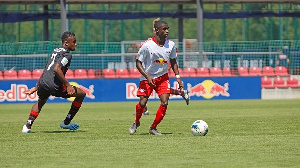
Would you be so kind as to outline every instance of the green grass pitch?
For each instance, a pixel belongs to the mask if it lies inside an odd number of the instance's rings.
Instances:
[[[0,112],[1,117],[0,128],[0,167],[87,167],[120,167],[124,168],[141,167],[176,167],[187,168],[198,167],[219,168],[255,167],[266,168],[283,167],[300,167],[300,105],[299,100],[239,100],[217,101],[193,101],[187,106],[184,101],[170,100],[167,113],[164,119],[157,129],[162,132],[164,136],[154,136],[148,134],[149,127],[154,119],[159,103],[158,101],[151,101],[147,104],[151,115],[142,117],[140,126],[135,135],[129,135],[128,129],[134,120],[135,102],[97,103],[83,103],[82,107],[73,121],[81,126],[79,130],[74,132],[60,129],[59,124],[65,117],[71,103],[46,104],[32,128],[33,134],[22,134],[21,130],[28,117],[32,104],[2,104]],[[205,137],[193,136],[190,130],[191,123],[199,119],[205,120],[209,126],[209,132]]]

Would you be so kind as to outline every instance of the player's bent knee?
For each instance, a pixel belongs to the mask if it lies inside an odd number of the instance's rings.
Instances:
[[[161,102],[161,105],[165,107],[169,106],[168,105],[168,101],[164,102]]]
[[[141,107],[145,107],[147,103],[148,99],[147,98],[144,98],[140,99],[139,103]]]
[[[146,102],[139,102],[140,106],[143,108],[146,106]]]
[[[40,103],[46,104],[45,103],[47,102],[48,98],[44,99],[39,98],[38,101]]]
[[[75,96],[82,99],[84,99],[86,95],[86,93],[83,93],[82,94],[78,94],[78,96]]]
[[[77,91],[78,97],[85,97],[86,96],[86,92],[85,92],[79,88],[77,88]]]

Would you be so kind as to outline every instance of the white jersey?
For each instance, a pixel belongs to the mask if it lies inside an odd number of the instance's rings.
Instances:
[[[167,73],[168,73],[168,69],[170,61],[170,59],[173,59],[177,57],[176,48],[175,43],[174,42],[167,39],[165,39],[165,41],[164,46],[160,47],[156,42],[154,37],[153,37],[151,38],[150,38],[142,44],[139,50],[137,56],[136,60],[137,59],[143,63],[143,68],[144,66],[145,71],[150,77],[155,78],[159,77]],[[139,79],[141,80],[145,80],[147,79],[143,76]]]

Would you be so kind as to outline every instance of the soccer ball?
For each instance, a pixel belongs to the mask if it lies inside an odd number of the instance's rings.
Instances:
[[[198,136],[205,136],[208,132],[208,124],[204,121],[202,120],[198,120],[194,122],[191,127],[191,131],[193,135]]]

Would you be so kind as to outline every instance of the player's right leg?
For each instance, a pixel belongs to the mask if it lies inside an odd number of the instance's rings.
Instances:
[[[143,111],[143,115],[149,115],[149,110],[148,112],[147,104],[146,104]],[[134,114],[135,116],[135,113]]]
[[[140,120],[142,116],[144,110],[144,106],[145,107],[148,100],[148,97],[142,96],[140,96],[140,100],[136,105],[136,112],[135,116],[136,116],[134,123],[130,126],[129,130],[129,134],[134,134],[136,131],[137,127],[141,126],[140,125]]]
[[[129,131],[130,134],[134,134],[135,133],[138,126],[140,126],[140,119],[142,116],[144,109],[144,108],[146,105],[149,97],[153,91],[153,87],[152,87],[148,84],[147,80],[143,80],[145,81],[140,81],[139,86],[137,93],[137,96],[140,97],[139,103],[137,103],[136,108],[135,119],[134,123],[130,126]]]

